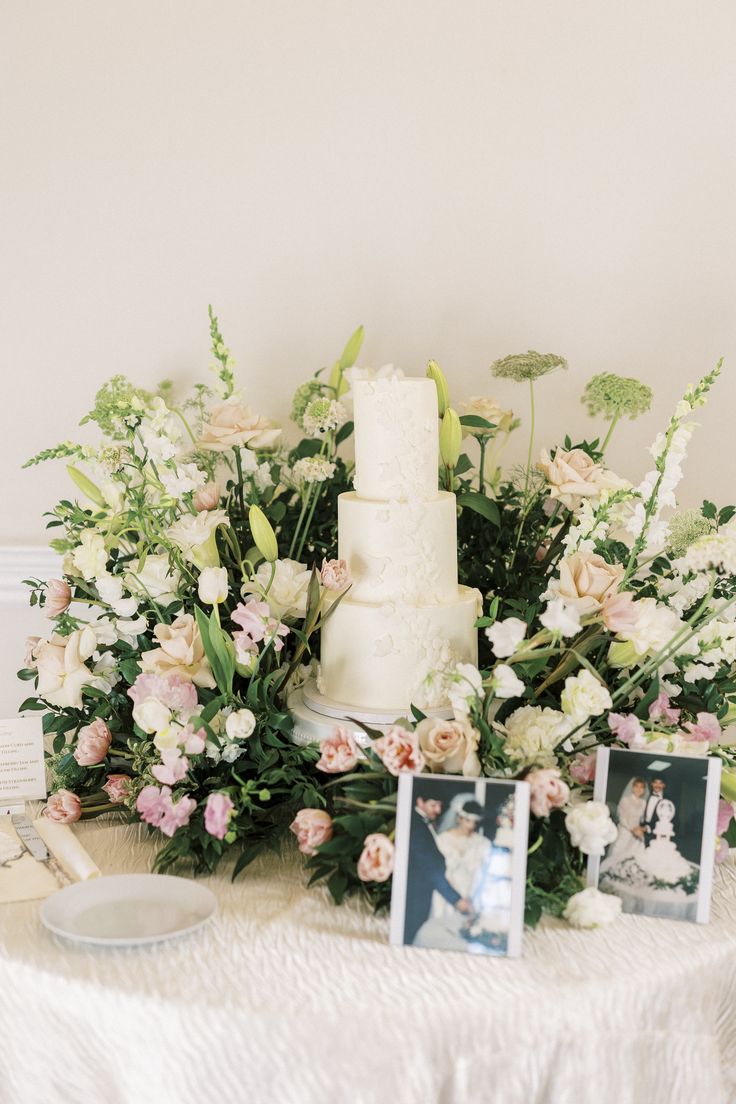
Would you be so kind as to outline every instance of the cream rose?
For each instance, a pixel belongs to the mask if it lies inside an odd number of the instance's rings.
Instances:
[[[426,718],[417,725],[415,734],[429,770],[434,773],[445,774],[462,774],[469,777],[479,777],[481,768],[477,752],[479,740],[479,734],[467,720],[448,721],[437,718]]]
[[[160,647],[142,653],[140,657],[142,671],[165,675],[180,675],[190,679],[199,687],[214,689],[216,685],[209,663],[205,655],[200,633],[194,617],[190,614],[183,614],[169,625],[159,624],[155,626],[153,634]]]
[[[274,445],[281,433],[281,429],[274,426],[272,422],[262,416],[254,414],[249,407],[234,399],[230,399],[214,407],[210,414],[208,421],[203,423],[199,444],[205,450],[217,452],[225,452],[232,448],[246,446],[253,449],[260,448],[269,448]]]
[[[241,590],[242,595],[254,594],[263,598],[268,604],[271,616],[280,621],[287,617],[305,616],[306,612],[307,594],[311,573],[305,564],[289,559],[282,559],[274,561],[275,573],[270,588],[268,586],[271,576],[271,564],[266,563],[260,566],[251,582],[243,586]],[[268,594],[264,594],[268,587]]]
[[[36,648],[39,696],[43,698],[50,704],[62,707],[82,708],[82,688],[92,682],[94,674],[85,664],[97,648],[97,639],[93,630],[87,627],[75,631],[66,638],[55,634],[49,640],[40,642]]]
[[[537,467],[545,476],[549,484],[550,496],[571,510],[577,509],[582,498],[599,498],[602,492],[623,488],[629,485],[613,473],[595,463],[587,453],[580,449],[566,450],[558,447],[555,451],[553,459],[546,451],[542,452]]]
[[[514,416],[511,410],[502,408],[495,400],[489,397],[480,397],[474,396],[462,403],[463,414],[477,416],[492,424],[498,431],[506,433],[510,432]],[[481,436],[488,434],[488,430],[481,427],[463,426],[463,433]]]
[[[572,844],[586,855],[602,856],[606,846],[617,838],[618,830],[611,818],[608,806],[602,801],[589,801],[575,806],[566,814],[565,822]]]
[[[560,563],[559,580],[550,587],[556,597],[561,598],[568,607],[574,607],[581,616],[597,612],[608,599],[616,594],[624,574],[623,564],[609,564],[598,554],[587,552],[577,552],[571,556],[563,558]]]
[[[561,695],[561,704],[562,710],[572,721],[574,725],[579,725],[585,722],[590,716],[599,716],[612,708],[612,699],[608,690],[588,669],[584,669],[576,676],[571,676],[566,679],[564,689]]]

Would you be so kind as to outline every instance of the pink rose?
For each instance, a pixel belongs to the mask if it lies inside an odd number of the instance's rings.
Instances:
[[[199,512],[213,510],[218,506],[220,498],[220,492],[216,482],[210,481],[194,493],[193,498],[193,504],[196,511]]]
[[[602,608],[602,618],[605,626],[611,633],[629,632],[635,629],[639,618],[639,610],[631,592],[626,591],[618,593],[610,593],[605,597]]]
[[[359,755],[355,740],[351,732],[343,726],[336,725],[331,735],[322,740],[320,744],[321,755],[316,765],[317,769],[327,773],[340,773],[352,770],[357,763]]]
[[[557,446],[553,459],[546,451],[542,452],[537,467],[548,478],[550,498],[557,500],[570,509],[577,509],[581,499],[588,498],[598,499],[603,491],[621,488],[628,485],[612,472],[595,463],[587,453],[580,449],[566,450]]]
[[[547,817],[552,809],[560,808],[565,805],[569,797],[569,787],[561,778],[560,771],[556,768],[534,768],[524,778],[530,785],[530,810],[537,817]]]
[[[205,829],[211,835],[218,839],[222,840],[227,833],[229,822],[234,805],[229,795],[219,792],[209,794],[206,804],[204,818]]]
[[[71,601],[72,596],[71,589],[66,581],[59,579],[50,579],[47,584],[44,609],[47,617],[52,618],[58,616],[67,609]]]
[[[110,774],[102,788],[106,793],[110,802],[114,804],[122,803],[129,795],[131,788],[131,780],[129,776],[122,774]]]
[[[392,873],[394,865],[394,844],[385,834],[379,833],[368,834],[364,841],[364,847],[357,864],[358,877],[365,882],[386,882]]]
[[[425,758],[419,747],[416,734],[394,724],[387,730],[386,734],[373,742],[373,749],[380,757],[387,771],[396,776],[403,772],[409,772],[416,773],[421,772],[425,765]]]
[[[167,676],[176,675],[194,682],[196,686],[213,689],[217,686],[206,656],[199,628],[193,614],[181,614],[170,624],[159,623],[154,627],[153,635],[159,647],[141,653],[140,660],[142,670],[146,673]]]
[[[734,816],[734,810],[731,803],[722,798],[719,799],[717,819],[716,833],[719,837],[726,832]]]
[[[49,796],[47,804],[43,811],[45,816],[54,821],[61,823],[73,823],[81,818],[81,801],[77,795],[65,789],[60,789]]]
[[[112,734],[102,718],[97,718],[90,725],[80,728],[77,737],[77,744],[73,754],[75,759],[80,766],[89,766],[99,764],[106,756],[112,740]]]
[[[608,724],[610,729],[621,743],[627,744],[633,749],[640,749],[646,746],[646,741],[642,724],[636,716],[632,714],[625,715],[614,713],[608,713]]]
[[[300,852],[308,856],[312,856],[317,853],[317,848],[332,838],[333,830],[332,818],[324,810],[306,808],[299,811],[290,826],[290,830],[297,838]]]
[[[351,582],[351,576],[347,562],[343,559],[334,559],[328,560],[324,559],[322,565],[320,576],[322,585],[327,589],[336,591],[341,590],[348,586]]]
[[[668,725],[674,725],[678,723],[680,716],[681,710],[671,707],[669,698],[665,692],[661,691],[656,699],[650,704],[648,712],[649,718],[653,721],[658,722],[662,722]],[[698,716],[707,716],[707,714],[700,714]]]
[[[717,744],[721,738],[721,727],[717,718],[712,714],[705,712],[698,712],[696,719],[696,723],[688,722],[683,726],[690,732],[690,739]]]
[[[178,747],[164,748],[161,752],[162,763],[151,766],[151,772],[158,782],[170,786],[182,780],[185,776],[189,767],[188,759],[182,755]]]
[[[582,785],[587,784],[595,780],[596,756],[594,752],[587,755],[583,754],[578,754],[570,765],[570,776],[577,782]]]

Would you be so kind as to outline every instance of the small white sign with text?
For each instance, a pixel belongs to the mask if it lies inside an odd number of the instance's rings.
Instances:
[[[46,793],[42,723],[40,717],[16,717],[0,720],[0,812],[7,811],[7,807],[19,805],[27,801],[45,799]]]

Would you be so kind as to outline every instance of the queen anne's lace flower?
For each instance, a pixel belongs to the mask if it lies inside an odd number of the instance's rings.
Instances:
[[[581,400],[587,407],[591,416],[602,414],[609,419],[625,415],[633,419],[646,412],[651,408],[652,390],[634,378],[622,377],[612,373],[600,373],[592,378],[587,385]]]
[[[494,376],[501,378],[508,378],[518,382],[532,381],[559,368],[567,370],[568,362],[564,357],[554,354],[542,354],[532,350],[525,353],[510,355],[495,361],[491,366],[491,371]]]
[[[320,456],[304,457],[296,461],[291,471],[292,479],[297,485],[323,482],[331,478],[335,474],[336,464]]]

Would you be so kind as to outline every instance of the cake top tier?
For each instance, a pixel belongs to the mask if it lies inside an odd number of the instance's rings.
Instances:
[[[355,457],[354,489],[361,498],[404,501],[435,498],[438,490],[438,413],[436,388],[433,380],[422,378],[404,378],[355,381],[354,388]]]

